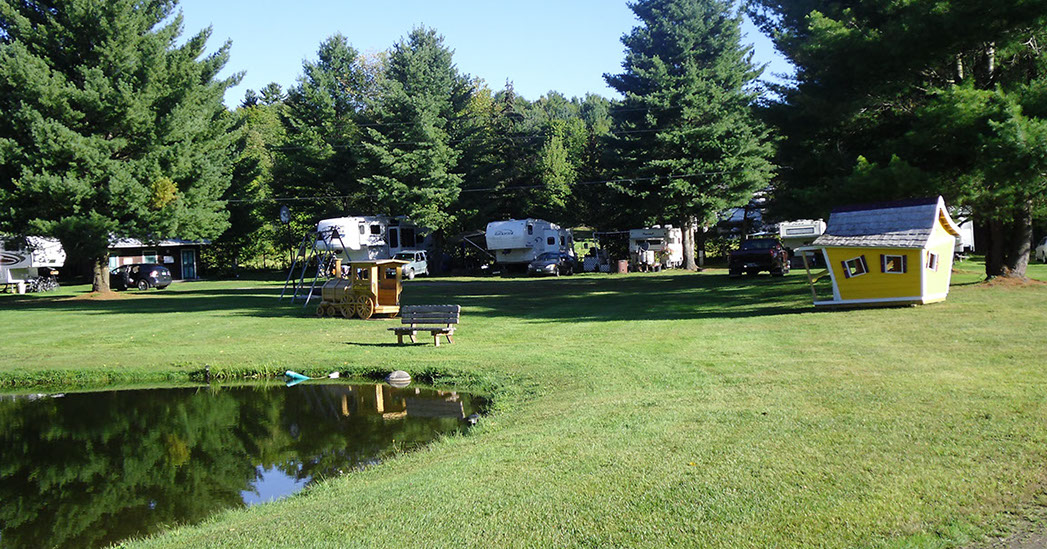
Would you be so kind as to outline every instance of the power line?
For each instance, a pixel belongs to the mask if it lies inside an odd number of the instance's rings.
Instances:
[[[574,182],[571,186],[608,184],[623,184],[654,181],[659,180],[684,179],[720,175],[726,175],[744,172],[746,170],[732,170],[728,171],[699,172],[695,173],[665,176],[640,177]],[[318,195],[302,197],[286,197],[255,199],[231,199],[224,201],[228,203],[252,203],[309,202],[327,200],[341,200],[353,198],[357,195]],[[506,193],[521,190],[528,190],[545,188],[545,185],[519,185],[521,186],[476,188],[459,189],[459,193],[489,192]],[[436,189],[440,190],[450,190],[448,189]]]

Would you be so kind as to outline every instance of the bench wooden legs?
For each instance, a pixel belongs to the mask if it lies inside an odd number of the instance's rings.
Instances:
[[[412,344],[418,343],[416,337],[417,331],[396,331],[398,345],[404,345],[404,336],[409,337]],[[438,347],[440,345],[439,338],[442,335],[446,337],[448,343],[453,343],[452,333],[447,333],[440,331],[432,331],[431,334],[434,338],[434,345]],[[429,330],[420,330],[424,332]]]

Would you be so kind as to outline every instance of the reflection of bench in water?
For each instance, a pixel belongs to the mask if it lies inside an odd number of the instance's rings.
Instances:
[[[407,415],[411,417],[434,418],[447,418],[464,419],[464,410],[462,401],[450,400],[420,399],[413,398],[405,398]]]

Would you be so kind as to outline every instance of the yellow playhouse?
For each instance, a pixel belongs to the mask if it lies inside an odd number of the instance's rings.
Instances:
[[[951,218],[941,197],[934,198],[840,208],[832,211],[825,232],[808,246],[795,250],[802,256],[807,271],[815,306],[865,306],[933,303],[945,300],[950,284],[954,246],[960,230]],[[828,269],[817,275],[811,275],[808,254],[820,252]],[[833,299],[817,295],[815,282],[826,275],[831,276]]]

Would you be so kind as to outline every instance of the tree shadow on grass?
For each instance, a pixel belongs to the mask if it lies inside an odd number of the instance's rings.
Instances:
[[[796,277],[785,278],[757,277],[730,279],[725,275],[674,273],[655,275],[609,275],[551,279],[516,279],[469,281],[454,287],[422,287],[403,298],[405,304],[453,303],[463,305],[463,317],[515,317],[527,321],[599,321],[662,320],[708,318],[731,318],[776,315],[803,314],[815,312],[811,304],[806,281]]]
[[[724,275],[676,272],[650,275],[593,275],[540,279],[531,278],[481,279],[424,285],[408,285],[402,296],[402,304],[462,304],[464,318],[517,318],[525,322],[664,320],[710,318],[731,318],[818,313],[811,304],[806,279],[798,276],[775,278],[764,276],[731,279]],[[236,316],[301,318],[314,316],[318,295],[304,308],[300,299],[293,305],[288,298],[278,300],[279,288],[272,287],[219,289],[195,286],[159,291],[129,292],[114,300],[80,300],[62,296],[5,296],[0,299],[0,309],[71,311],[101,314],[157,314],[213,312]]]

